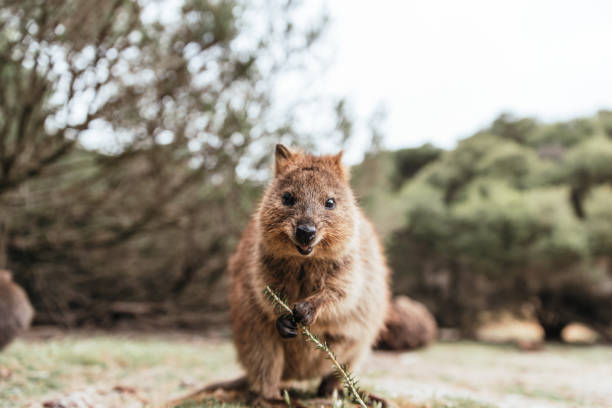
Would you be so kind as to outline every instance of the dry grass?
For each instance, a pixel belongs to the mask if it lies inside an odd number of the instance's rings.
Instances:
[[[231,379],[241,374],[230,341],[207,339],[193,335],[154,336],[91,334],[16,341],[0,356],[0,407],[40,407],[45,400],[61,402],[68,407],[88,407],[96,405],[106,407],[160,407],[163,403],[188,394],[214,380]],[[410,353],[375,353],[365,365],[359,376],[365,389],[390,398],[401,408],[496,408],[537,406],[547,408],[574,407],[611,407],[612,403],[609,381],[612,376],[612,348],[603,346],[574,346],[548,345],[539,352],[523,352],[511,344],[501,345],[467,342],[439,343],[428,349]],[[220,406],[218,402],[208,399],[200,403],[188,402],[180,407]],[[297,384],[306,390],[313,390],[315,383]],[[231,408],[241,405],[226,403],[224,407]]]

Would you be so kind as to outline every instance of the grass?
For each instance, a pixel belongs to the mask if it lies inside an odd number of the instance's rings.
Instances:
[[[235,354],[229,342],[209,342],[198,340],[171,340],[106,336],[90,337],[67,337],[45,342],[33,342],[15,341],[0,357],[0,371],[6,378],[0,382],[0,407],[12,407],[32,399],[50,397],[57,391],[75,390],[90,385],[103,385],[109,388],[120,386],[132,387],[137,386],[157,400],[186,389],[188,383],[209,380],[222,370],[231,369]],[[234,372],[239,370],[234,363]],[[140,380],[146,385],[141,388]]]
[[[451,397],[445,402],[435,402],[430,406],[433,408],[496,408],[496,406],[490,404],[484,403],[468,398],[455,398]]]
[[[176,406],[173,408],[246,408],[247,406],[242,404],[230,403],[225,403],[217,401],[213,399],[197,402],[187,402]]]
[[[38,339],[17,341],[0,354],[0,407],[40,407],[42,402],[85,392],[101,406],[159,407],[163,403],[188,394],[214,380],[235,378],[240,374],[232,344],[226,340],[212,340],[190,335],[165,336],[105,335],[82,334],[56,337],[49,340]],[[497,345],[469,342],[439,343],[427,349],[411,353],[376,353],[364,366],[360,374],[364,389],[390,398],[401,408],[490,408],[511,406],[574,407],[612,407],[612,396],[609,392],[609,380],[612,376],[612,348],[603,346],[584,347],[549,345],[541,352],[522,352],[511,345]],[[245,405],[224,403],[208,399],[201,402],[182,403],[181,408],[209,407],[239,408]],[[311,382],[300,386],[313,389],[317,383]],[[337,408],[350,405],[339,401]]]

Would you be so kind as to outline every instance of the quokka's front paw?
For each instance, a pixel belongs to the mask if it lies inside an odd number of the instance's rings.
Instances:
[[[297,326],[292,315],[288,313],[283,315],[282,315],[277,319],[276,323],[276,327],[279,333],[282,338],[293,338],[297,336]]]
[[[315,313],[316,311],[314,305],[310,302],[300,302],[295,304],[293,310],[293,315],[296,322],[307,326],[311,325],[315,319]]]

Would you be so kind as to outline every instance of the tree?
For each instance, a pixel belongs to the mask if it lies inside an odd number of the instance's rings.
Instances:
[[[519,314],[527,313],[539,320],[549,340],[559,339],[563,328],[572,322],[582,322],[594,328],[605,338],[610,339],[612,324],[609,303],[612,293],[612,233],[610,203],[612,197],[610,139],[606,132],[605,115],[553,124],[542,124],[532,119],[517,119],[503,114],[491,126],[460,142],[455,149],[433,157],[427,165],[408,172],[397,190],[380,183],[375,184],[379,195],[392,204],[384,209],[386,216],[395,220],[394,227],[384,231],[397,293],[405,293],[425,302],[433,311],[442,326],[457,327],[467,336],[472,336],[484,311],[493,312],[509,311]],[[372,162],[386,162],[392,153],[367,158]],[[355,183],[365,192],[368,188],[360,177]],[[394,157],[400,164],[405,153]]]
[[[313,135],[299,135],[292,123],[293,110],[301,103],[299,97],[288,107],[273,98],[279,77],[299,69],[300,62],[312,52],[326,22],[324,15],[304,24],[293,17],[300,3],[185,0],[178,2],[108,0],[6,1],[0,13],[0,214],[0,253],[30,294],[38,311],[38,321],[72,325],[114,323],[121,317],[138,315],[164,325],[160,315],[180,324],[193,325],[206,320],[206,314],[194,310],[224,310],[226,298],[214,286],[221,284],[225,261],[247,219],[259,186],[255,175],[267,165],[268,152],[277,140],[311,142]]]

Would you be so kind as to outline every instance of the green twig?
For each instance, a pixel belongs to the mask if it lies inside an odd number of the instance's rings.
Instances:
[[[318,337],[309,331],[307,327],[299,323],[296,324],[301,330],[307,341],[314,343],[317,348],[323,351],[327,354],[327,358],[331,361],[338,377],[342,382],[347,390],[353,397],[355,402],[364,408],[367,408],[362,395],[359,389],[356,378],[352,374],[347,367],[339,363],[335,355],[327,345],[326,343],[321,341]],[[273,302],[275,306],[293,315],[291,308],[281,299],[279,295],[268,286],[266,286],[264,292]]]

